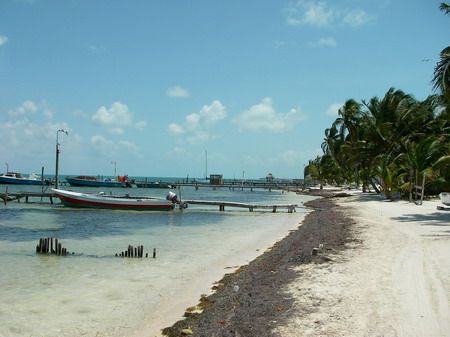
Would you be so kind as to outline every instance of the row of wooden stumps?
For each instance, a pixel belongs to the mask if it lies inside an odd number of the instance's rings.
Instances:
[[[75,253],[72,253],[68,252],[66,248],[62,246],[62,245],[58,240],[57,238],[39,238],[39,243],[36,247],[36,253],[41,254],[53,255],[60,256],[66,256]]]
[[[129,245],[127,249],[127,250],[115,254],[116,257],[138,258],[143,258],[144,256],[144,248],[143,244],[136,247],[131,246],[133,245]],[[156,259],[156,248],[154,248],[152,257]],[[145,258],[149,257],[149,253],[145,253]]]

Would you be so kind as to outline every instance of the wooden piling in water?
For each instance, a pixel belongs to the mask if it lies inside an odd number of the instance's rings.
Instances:
[[[36,247],[36,253],[40,254],[44,254],[60,256],[66,256],[70,254],[67,249],[68,248],[63,247],[61,243],[60,242],[59,243],[57,238],[49,237],[45,238],[41,238],[39,239],[39,243]]]
[[[119,253],[117,253],[114,255],[118,257],[139,258],[143,258],[144,256],[144,247],[143,245],[139,245],[135,247],[129,244],[126,250]],[[154,248],[154,258],[156,255],[156,251]],[[148,258],[148,253],[147,254],[146,252],[145,257]]]

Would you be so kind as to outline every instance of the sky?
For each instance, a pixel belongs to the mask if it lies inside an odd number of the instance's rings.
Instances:
[[[391,86],[422,100],[432,93],[431,79],[440,51],[450,43],[450,17],[439,10],[439,1],[429,0],[294,0],[229,0],[225,1],[141,0],[128,1],[110,0],[0,0],[0,173],[8,169],[25,173],[55,172],[55,150],[57,139],[61,147],[59,174],[113,175],[114,171],[131,176],[200,178],[210,174],[223,174],[225,178],[263,178],[270,172],[277,178],[302,178],[304,165],[321,153],[324,130],[336,119],[339,107],[348,99],[367,100],[375,96],[382,97]]]

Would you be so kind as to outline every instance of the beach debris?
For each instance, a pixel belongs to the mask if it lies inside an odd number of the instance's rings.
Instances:
[[[184,335],[193,335],[193,332],[191,328],[189,327],[187,328],[185,328],[181,330],[181,334]]]
[[[127,250],[115,254],[116,257],[138,258],[143,258],[144,256],[144,246],[142,245],[135,247],[129,244]],[[153,251],[153,258],[156,258],[156,248],[154,248]],[[145,253],[145,258],[148,258],[149,253]]]
[[[66,248],[62,246],[62,244],[58,242],[58,238],[47,237],[49,238],[41,238],[39,239],[39,243],[36,247],[36,253],[39,254],[43,254],[61,256],[66,256],[75,253],[71,252],[73,253],[68,252]]]
[[[316,248],[316,247],[312,249],[311,255],[313,256],[317,256],[319,251],[319,248]]]
[[[201,314],[203,311],[203,309],[199,306],[198,305],[196,306],[188,307],[185,312],[184,315],[184,317],[189,317],[197,314]]]

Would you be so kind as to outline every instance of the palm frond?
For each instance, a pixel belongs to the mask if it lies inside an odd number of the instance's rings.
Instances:
[[[450,12],[450,5],[445,3],[441,3],[439,7],[439,9],[445,13],[445,14],[449,14]]]
[[[441,51],[440,56],[440,61],[436,64],[432,81],[434,90],[438,90],[444,95],[450,93],[450,45]]]

